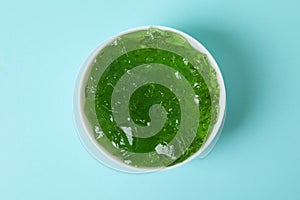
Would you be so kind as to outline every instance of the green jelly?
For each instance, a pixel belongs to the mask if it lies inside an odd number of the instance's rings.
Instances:
[[[163,167],[172,166],[185,160],[198,151],[212,130],[218,116],[220,90],[215,71],[209,62],[207,56],[194,49],[184,37],[173,32],[156,28],[127,33],[105,45],[95,56],[90,68],[85,90],[84,112],[88,121],[94,132],[94,137],[105,152],[124,164],[142,168]]]

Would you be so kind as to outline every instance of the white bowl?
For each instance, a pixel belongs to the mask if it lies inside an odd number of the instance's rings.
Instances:
[[[187,34],[173,28],[158,26],[143,26],[127,30],[118,34],[111,38],[101,45],[92,53],[79,72],[75,88],[73,100],[74,118],[78,133],[82,143],[91,155],[97,160],[109,167],[119,171],[131,173],[142,173],[163,170],[168,170],[185,164],[197,157],[204,158],[212,150],[218,139],[222,129],[225,117],[226,97],[225,86],[221,72],[215,60],[206,48],[199,42]],[[121,162],[104,151],[103,147],[100,146],[94,137],[93,130],[89,127],[88,122],[84,115],[83,108],[85,85],[95,58],[100,51],[106,46],[114,41],[122,35],[142,30],[147,30],[152,27],[176,33],[184,37],[195,49],[204,54],[206,54],[212,67],[215,69],[220,90],[219,107],[219,113],[218,118],[211,132],[204,143],[198,151],[182,162],[172,166],[163,168],[140,168],[127,165]]]

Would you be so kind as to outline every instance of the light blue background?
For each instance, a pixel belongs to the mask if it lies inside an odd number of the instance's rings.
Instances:
[[[300,119],[299,115],[300,91],[300,49],[300,2],[295,0],[277,1],[206,0],[178,1],[173,0],[129,1],[31,1],[8,1],[0,0],[0,195],[0,199],[24,200],[51,199],[112,199],[245,199],[300,199]],[[226,82],[228,98],[228,116],[223,133],[213,152],[204,160],[195,160],[182,167],[164,172],[141,175],[123,174],[104,167],[91,157],[82,146],[75,132],[72,115],[72,95],[76,76],[82,64],[94,48],[116,33],[132,27],[151,24],[170,26],[186,32],[201,41],[211,52],[219,64]]]

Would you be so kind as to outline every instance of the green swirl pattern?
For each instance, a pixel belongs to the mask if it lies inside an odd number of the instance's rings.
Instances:
[[[128,33],[105,47],[95,58],[86,84],[85,105],[85,114],[93,130],[97,141],[106,152],[123,163],[137,167],[165,167],[174,165],[183,161],[198,151],[215,124],[218,114],[219,88],[215,71],[210,65],[206,56],[197,51],[181,36],[172,32],[154,28],[149,30]]]

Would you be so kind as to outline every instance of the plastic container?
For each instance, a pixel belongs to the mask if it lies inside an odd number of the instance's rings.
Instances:
[[[223,125],[225,117],[226,97],[224,81],[220,70],[215,60],[205,47],[199,42],[190,36],[182,32],[172,28],[159,26],[144,26],[142,27],[137,27],[118,34],[108,40],[97,48],[90,56],[82,67],[78,75],[74,92],[73,102],[74,116],[76,126],[81,142],[92,156],[103,164],[113,169],[124,172],[131,173],[143,173],[164,170],[168,170],[185,164],[197,157],[202,158],[206,157],[213,148],[219,138]],[[94,136],[94,131],[89,125],[89,123],[84,115],[83,109],[85,86],[92,64],[97,54],[106,46],[114,41],[121,36],[125,34],[143,30],[147,30],[153,27],[173,32],[178,34],[185,38],[195,49],[207,56],[212,67],[215,69],[220,90],[219,105],[219,112],[217,120],[211,132],[208,136],[206,140],[198,151],[187,159],[182,162],[170,167],[144,168],[136,167],[124,164],[114,157],[110,155],[99,145]]]

